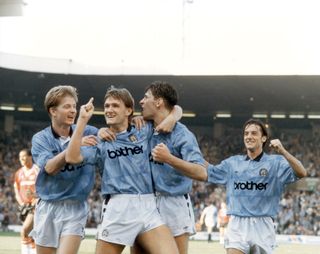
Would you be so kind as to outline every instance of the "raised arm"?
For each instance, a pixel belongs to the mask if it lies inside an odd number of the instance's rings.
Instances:
[[[159,144],[153,148],[152,152],[152,156],[154,160],[159,162],[166,163],[185,175],[193,179],[201,181],[207,181],[208,176],[206,168],[203,166],[198,164],[185,161],[171,154],[169,150],[165,144],[161,143]]]
[[[77,164],[82,162],[83,158],[80,151],[81,145],[82,136],[86,126],[94,111],[93,98],[91,98],[87,104],[81,106],[79,116],[77,122],[76,127],[72,136],[65,155],[66,162],[72,164]]]
[[[275,139],[270,141],[270,147],[271,147],[278,153],[284,156],[294,171],[296,175],[297,176],[301,178],[302,178],[308,175],[306,170],[300,161],[286,150],[283,146],[279,139]]]

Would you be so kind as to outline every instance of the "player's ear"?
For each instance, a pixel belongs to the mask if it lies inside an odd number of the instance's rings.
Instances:
[[[266,142],[267,138],[268,137],[264,136],[262,138],[262,142]]]
[[[164,103],[163,98],[158,98],[156,104],[157,107],[159,107]]]
[[[56,108],[55,107],[51,107],[50,106],[49,111],[50,116],[54,116],[56,111]]]
[[[127,108],[126,112],[126,116],[130,116],[132,114],[133,110],[132,108]]]

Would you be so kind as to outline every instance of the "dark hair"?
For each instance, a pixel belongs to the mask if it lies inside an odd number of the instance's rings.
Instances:
[[[106,99],[110,97],[123,101],[124,105],[128,108],[132,108],[132,112],[130,116],[129,117],[129,122],[130,122],[134,112],[134,100],[131,94],[127,89],[123,88],[115,88],[114,86],[110,86],[107,91],[104,98],[104,101],[106,101]]]
[[[265,125],[261,120],[257,119],[250,119],[246,121],[243,126],[243,136],[245,131],[245,130],[248,125],[256,125],[260,127],[262,134],[262,136],[266,136],[266,140],[263,144],[263,148],[265,146],[269,138],[269,134],[267,129]]]
[[[28,156],[32,156],[31,150],[26,148],[23,149],[19,151],[21,152],[18,153],[25,152]]]
[[[145,90],[146,93],[149,89],[150,90],[152,94],[156,99],[161,98],[164,100],[165,104],[166,107],[171,110],[177,103],[178,101],[178,96],[177,92],[173,86],[167,82],[163,81],[153,81]]]

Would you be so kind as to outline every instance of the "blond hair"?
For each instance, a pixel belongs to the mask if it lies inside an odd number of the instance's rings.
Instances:
[[[67,96],[74,98],[74,99],[77,104],[78,100],[77,90],[75,87],[68,85],[60,85],[52,88],[48,91],[45,97],[44,104],[45,109],[46,109],[50,116],[50,111],[49,113],[50,108],[58,106],[63,98]]]

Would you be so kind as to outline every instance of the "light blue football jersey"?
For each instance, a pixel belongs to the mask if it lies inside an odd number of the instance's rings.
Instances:
[[[117,134],[116,140],[112,142],[101,142],[95,147],[84,147],[80,150],[84,159],[83,163],[94,164],[103,169],[102,172],[102,184],[101,189],[102,195],[113,194],[148,194],[153,193],[150,164],[148,151],[148,143],[151,137],[152,131],[152,127],[149,123],[139,131],[132,125],[127,132]]]
[[[32,149],[31,149],[34,162],[39,166],[40,170],[36,182],[36,191],[39,197],[43,200],[48,200],[52,201],[69,199],[76,200],[86,200],[94,184],[95,178],[95,168],[91,165],[72,165],[66,164],[64,168],[59,171],[56,175],[50,175],[45,171],[45,167],[47,161],[66,149],[69,141],[62,145],[59,139],[60,138],[53,130],[51,126],[35,134],[32,139]],[[89,135],[97,135],[97,128],[91,126],[87,126],[84,132],[84,136]],[[76,127],[73,124],[71,131]]]
[[[227,192],[227,200],[228,214],[245,217],[268,216],[274,217],[278,212],[280,199],[285,185],[296,181],[299,179],[294,172],[285,158],[280,155],[270,155],[263,153],[255,159],[251,160],[245,155],[239,155],[230,157],[223,161],[218,165],[209,165],[208,170],[208,182],[225,185]]]
[[[186,161],[193,163],[204,165],[205,161],[204,160],[196,139],[193,133],[189,131],[187,127],[181,123],[178,122],[171,133],[154,133],[151,139],[150,146],[151,149],[160,143],[164,143],[169,149],[172,154],[177,157]],[[150,153],[151,167],[152,171],[152,175],[154,182],[155,191],[160,192],[161,194],[174,196],[186,194],[190,192],[192,188],[192,180],[173,168],[169,165],[165,163],[154,162]]]

